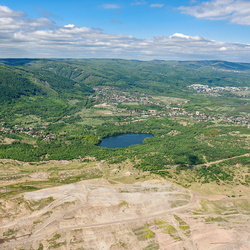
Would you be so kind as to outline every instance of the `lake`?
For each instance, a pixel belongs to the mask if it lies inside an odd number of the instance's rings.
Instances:
[[[124,148],[129,146],[138,144],[142,144],[144,139],[149,137],[153,137],[153,135],[152,134],[148,134],[128,133],[130,134],[125,134],[114,136],[108,137],[103,139],[103,140],[97,145],[101,147],[114,148]]]

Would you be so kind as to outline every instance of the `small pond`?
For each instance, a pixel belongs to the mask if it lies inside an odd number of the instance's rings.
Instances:
[[[153,137],[153,135],[151,134],[144,134],[132,133],[128,133],[130,134],[125,134],[114,136],[108,137],[103,139],[103,140],[97,145],[101,147],[114,148],[124,148],[133,145],[138,144],[142,144],[144,139],[149,137]]]

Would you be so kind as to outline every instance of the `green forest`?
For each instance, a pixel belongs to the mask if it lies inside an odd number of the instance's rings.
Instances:
[[[250,170],[249,150],[250,146],[250,101],[250,64],[234,63],[219,61],[188,61],[184,62],[172,61],[136,61],[112,59],[60,59],[0,59],[0,98],[1,102],[0,117],[0,158],[32,162],[55,160],[69,160],[93,157],[98,161],[104,160],[112,164],[118,164],[130,159],[136,169],[153,173],[170,179],[183,172],[191,172],[205,183],[219,180],[228,181],[233,180],[235,174],[219,161],[228,159],[242,165]],[[98,144],[103,138],[124,133],[151,133],[154,137],[145,139],[143,143],[125,148],[111,149],[99,147]],[[250,181],[247,177],[243,182],[249,186]]]

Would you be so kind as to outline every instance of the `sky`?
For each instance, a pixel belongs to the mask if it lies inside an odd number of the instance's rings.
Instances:
[[[240,62],[250,62],[250,0],[69,0],[0,0],[0,58],[118,58],[140,60],[222,60]]]

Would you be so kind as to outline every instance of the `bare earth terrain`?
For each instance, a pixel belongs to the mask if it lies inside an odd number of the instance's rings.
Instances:
[[[119,182],[110,182],[104,178],[82,181],[75,183],[20,194],[10,198],[1,200],[0,237],[0,249],[15,249],[139,249],[221,249],[250,249],[250,197],[245,196],[237,197],[229,197],[225,195],[210,195],[200,194],[180,187],[165,180],[149,178],[144,181],[139,181],[127,184]],[[46,178],[45,174],[39,177]]]

